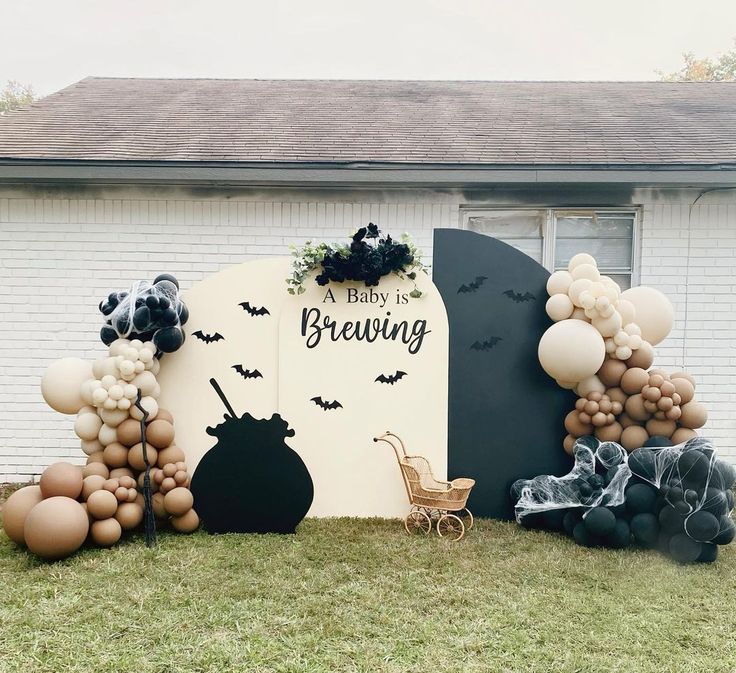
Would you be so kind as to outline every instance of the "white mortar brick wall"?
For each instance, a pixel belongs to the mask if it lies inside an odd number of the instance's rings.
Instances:
[[[102,320],[96,305],[109,292],[164,271],[176,274],[183,288],[228,265],[263,256],[288,254],[288,245],[308,240],[341,240],[352,230],[372,220],[391,233],[410,232],[431,262],[432,228],[459,226],[459,206],[468,202],[460,192],[423,190],[302,192],[294,190],[214,190],[158,189],[56,190],[30,199],[26,188],[0,190],[0,474],[0,481],[28,481],[57,459],[84,461],[72,428],[73,420],[50,410],[40,397],[39,380],[46,366],[58,357],[73,356],[94,359],[105,351],[97,335]],[[724,455],[736,461],[736,424],[731,409],[736,401],[736,354],[731,341],[736,329],[736,194],[708,194],[693,208],[688,229],[690,204],[698,192],[640,192],[630,204],[642,206],[641,283],[658,287],[670,297],[676,309],[676,328],[660,349],[656,365],[671,369],[685,365],[699,379],[698,395],[711,412],[707,435],[714,439]]]

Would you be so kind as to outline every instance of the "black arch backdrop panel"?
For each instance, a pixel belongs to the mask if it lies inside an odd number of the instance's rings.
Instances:
[[[450,330],[448,468],[450,478],[465,476],[477,479],[468,506],[476,515],[506,518],[514,516],[508,488],[517,479],[543,474],[563,475],[569,471],[572,461],[562,449],[564,415],[574,406],[575,397],[571,392],[561,389],[542,369],[537,358],[538,341],[550,323],[545,311],[547,270],[523,253],[493,238],[465,230],[437,229],[434,234],[433,277],[446,305]]]

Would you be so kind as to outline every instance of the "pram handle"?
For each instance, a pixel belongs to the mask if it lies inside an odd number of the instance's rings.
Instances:
[[[406,450],[403,442],[400,437],[388,430],[382,434],[373,438],[374,442],[382,441],[389,444],[393,449],[396,454],[398,460],[401,462],[401,456],[397,447],[393,440],[393,439],[397,440],[404,458],[407,456]]]

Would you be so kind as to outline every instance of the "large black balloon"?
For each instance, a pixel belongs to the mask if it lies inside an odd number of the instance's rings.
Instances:
[[[584,523],[582,521],[575,525],[573,532],[573,537],[576,543],[582,546],[594,546],[594,540]]]
[[[436,229],[434,233],[433,280],[441,293],[447,312],[450,332],[448,434],[448,473],[451,478],[468,474],[483,475],[472,491],[468,505],[474,513],[497,518],[512,518],[512,504],[507,495],[513,481],[535,474],[563,475],[569,471],[571,460],[561,448],[564,432],[564,418],[576,401],[574,394],[559,387],[540,367],[537,352],[539,340],[551,323],[544,309],[548,297],[545,286],[550,273],[525,254],[492,237],[457,229]]]
[[[164,327],[153,334],[153,342],[157,349],[164,353],[170,353],[175,351],[183,345],[184,337],[183,331],[178,327]]]
[[[631,531],[637,543],[646,547],[654,547],[657,543],[658,537],[660,533],[660,527],[656,515],[649,513],[640,513],[632,517],[630,524]]]
[[[563,520],[566,513],[566,509],[551,509],[543,513],[542,518],[544,527],[552,531],[559,531],[563,529]]]
[[[658,447],[669,447],[673,446],[672,442],[669,438],[655,435],[649,438],[643,445],[643,447],[649,447],[647,448]]]
[[[239,418],[227,414],[223,423],[207,429],[207,433],[217,438],[217,444],[203,456],[192,477],[191,489],[196,503],[196,508],[206,530],[212,533],[292,533],[310,508],[313,498],[313,483],[307,468],[301,458],[285,442],[285,438],[294,436],[294,431],[288,428],[288,423],[276,413],[269,419],[257,419],[246,413]]]
[[[716,544],[723,545],[730,544],[736,536],[736,525],[729,515],[725,515],[720,518],[719,534],[713,540]]]
[[[726,492],[716,488],[708,487],[702,497],[702,509],[713,514],[718,518],[728,513],[730,509]]]
[[[625,496],[625,502],[627,511],[632,515],[645,512],[654,512],[657,495],[656,489],[647,484],[637,483],[626,489]]]
[[[708,563],[712,563],[717,559],[718,553],[718,547],[716,544],[706,543],[702,543],[702,550],[700,554],[696,560],[699,562]]]
[[[108,346],[118,339],[118,334],[114,328],[108,325],[103,325],[100,331],[100,338],[103,343]]]
[[[710,470],[710,461],[705,454],[697,450],[689,450],[682,453],[677,461],[677,470],[684,486],[694,488],[703,487],[707,482]]]
[[[616,526],[616,518],[612,512],[604,507],[593,507],[587,514],[584,519],[585,526],[592,535],[603,537],[613,532]]]
[[[718,535],[720,528],[720,524],[719,519],[709,512],[703,510],[699,510],[689,515],[685,521],[685,531],[687,535],[700,542],[708,542],[714,539]]]
[[[614,530],[606,536],[606,543],[613,548],[624,548],[628,546],[631,540],[631,531],[629,523],[625,520],[620,518],[616,520]]]
[[[684,533],[678,533],[671,538],[669,542],[669,552],[673,559],[682,563],[688,563],[696,561],[702,552],[703,547],[701,543],[693,539]]]
[[[569,535],[573,535],[573,531],[576,525],[582,521],[582,512],[578,510],[570,510],[565,513],[563,520],[563,528],[565,532]]]
[[[172,283],[179,290],[179,283],[175,276],[167,273],[162,273],[157,276],[154,280],[154,285],[159,283],[161,281],[168,281]]]

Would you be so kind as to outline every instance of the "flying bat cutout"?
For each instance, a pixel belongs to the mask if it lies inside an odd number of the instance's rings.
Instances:
[[[493,349],[499,342],[503,340],[501,337],[493,336],[485,340],[481,341],[475,341],[470,347],[471,350],[480,351],[487,351]]]
[[[466,284],[461,285],[458,290],[458,294],[463,293],[473,293],[477,291],[483,284],[488,278],[485,276],[476,276],[475,280],[466,285]]]
[[[510,289],[502,293],[516,303],[525,303],[531,301],[536,301],[536,297],[530,292],[520,293]]]
[[[321,396],[317,397],[311,398],[310,402],[311,401],[324,410],[333,410],[339,408],[343,408],[341,404],[337,400],[329,402],[324,401]]]
[[[374,382],[377,382],[387,384],[394,385],[394,383],[400,380],[408,374],[403,371],[397,370],[395,374],[387,376],[382,374],[377,377]]]
[[[256,369],[252,370],[246,369],[245,370],[241,364],[237,364],[232,366],[232,370],[233,369],[245,379],[263,378],[263,377],[260,371]]]
[[[208,344],[222,340],[224,340],[224,338],[218,331],[213,334],[206,334],[201,331],[203,330],[198,330],[192,333],[194,337]]]
[[[238,303],[250,316],[257,316],[270,315],[269,310],[264,307],[258,307],[258,308],[251,306],[250,302],[246,301]]]

